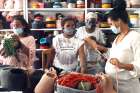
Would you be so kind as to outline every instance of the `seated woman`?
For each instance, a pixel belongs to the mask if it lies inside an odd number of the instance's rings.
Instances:
[[[13,28],[13,32],[15,32],[11,35],[11,38],[14,38],[14,42],[15,44],[13,48],[14,50],[15,48],[15,54],[10,56],[6,53],[5,49],[4,44],[3,42],[0,46],[0,61],[2,64],[9,65],[17,66],[22,67],[28,67],[32,66],[33,62],[34,62],[35,54],[35,40],[33,36],[31,36],[29,26],[25,20],[22,16],[14,16],[13,19],[11,26]]]
[[[65,17],[67,18],[64,18],[62,23],[63,29],[63,33],[58,35],[54,38],[53,37],[53,42],[52,51],[54,52],[51,52],[50,56],[47,57],[52,61],[50,61],[53,66],[57,71],[57,73],[60,73],[62,71],[76,71],[76,69],[78,65],[78,64],[80,64],[80,72],[84,73],[86,69],[85,61],[85,57],[83,44],[84,42],[75,37],[76,27],[76,23],[74,19],[70,17]],[[78,57],[79,55],[80,62],[81,63],[78,63]]]

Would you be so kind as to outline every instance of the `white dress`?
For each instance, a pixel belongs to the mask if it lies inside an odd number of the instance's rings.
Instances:
[[[109,58],[106,64],[105,69],[106,73],[110,75],[115,82],[116,79],[116,71],[118,75],[117,74],[118,80],[118,93],[140,93],[140,84],[138,79],[140,76],[140,33],[139,33],[135,31],[130,31],[124,38],[120,43],[116,44],[116,38],[114,41],[111,50],[110,48],[110,53]],[[132,64],[134,65],[134,69],[133,71],[129,71],[124,69],[118,69],[120,68],[115,69],[117,68],[109,62],[110,58],[117,58],[121,63]],[[113,84],[116,85],[116,82]]]
[[[80,47],[81,47],[83,43],[84,42],[75,37],[69,38],[65,38],[63,34],[59,34],[61,35],[57,35],[53,40],[53,46],[55,49],[56,54],[55,55],[54,62],[54,66],[58,68],[62,69],[66,71],[71,71],[75,70],[78,64],[77,54]]]

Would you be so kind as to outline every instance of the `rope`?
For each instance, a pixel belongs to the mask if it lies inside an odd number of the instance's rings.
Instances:
[[[115,66],[116,72],[116,92],[118,93],[118,86],[119,88],[118,81],[119,83],[118,78],[118,70],[117,66]]]

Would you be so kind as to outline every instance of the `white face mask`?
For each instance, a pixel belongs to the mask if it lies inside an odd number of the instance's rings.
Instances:
[[[21,28],[13,28],[13,32],[17,35],[21,35],[23,33],[23,29]]]
[[[75,31],[75,29],[71,29],[73,28],[69,29],[71,28],[66,28],[62,31],[66,34],[69,35],[73,35]]]
[[[117,34],[121,32],[120,30],[120,26],[119,28],[116,28],[116,26],[111,26],[111,29],[113,33]]]

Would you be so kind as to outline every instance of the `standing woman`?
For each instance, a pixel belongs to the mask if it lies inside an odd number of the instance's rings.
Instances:
[[[111,10],[108,16],[108,21],[110,25],[112,30],[117,33],[118,33],[118,35],[114,41],[111,50],[110,48],[110,53],[109,58],[106,64],[105,70],[107,74],[109,74],[114,81],[115,82],[114,85],[116,85],[116,77],[118,81],[118,92],[119,93],[139,93],[140,89],[139,76],[140,78],[140,33],[133,30],[133,31],[130,30],[128,26],[129,19],[128,14],[125,8],[126,8],[126,2],[123,0],[116,0],[114,3],[115,6],[113,10]],[[117,77],[116,75],[117,72]],[[117,89],[117,86],[115,86],[116,87]]]
[[[14,15],[13,20],[11,24],[12,29],[13,27],[13,33],[9,35],[7,35],[14,39],[13,46],[14,44],[14,49],[16,50],[14,55],[8,55],[8,54],[5,49],[4,42],[5,42],[4,40],[6,39],[3,39],[3,43],[0,46],[0,63],[4,65],[10,65],[18,67],[23,67],[27,68],[31,67],[34,61],[35,55],[35,41],[34,37],[30,35],[30,30],[28,25],[24,18],[21,16],[15,16]]]
[[[54,55],[51,54],[51,56],[47,58],[52,58],[53,62],[52,64],[57,71],[57,73],[60,73],[62,71],[76,71],[76,69],[78,65],[78,64],[80,64],[81,71],[80,72],[84,73],[86,69],[85,61],[84,46],[83,47],[84,42],[75,37],[76,27],[76,23],[74,19],[70,17],[65,17],[67,18],[64,18],[62,23],[63,27],[63,33],[58,35],[53,39],[53,43],[52,50],[54,51]],[[78,57],[79,55],[80,62],[81,63],[78,63]]]

